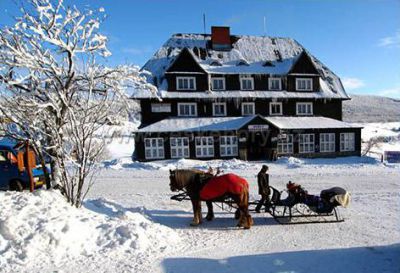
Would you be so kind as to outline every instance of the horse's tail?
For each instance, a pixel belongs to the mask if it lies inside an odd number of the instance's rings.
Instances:
[[[244,215],[246,223],[245,228],[250,228],[253,224],[253,220],[250,214],[249,213],[249,189],[248,184],[243,186],[243,197],[242,204],[245,211],[244,210],[245,215]]]

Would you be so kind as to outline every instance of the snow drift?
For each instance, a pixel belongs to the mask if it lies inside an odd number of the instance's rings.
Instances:
[[[4,192],[0,194],[0,255],[0,270],[11,271],[22,271],[21,268],[32,269],[39,260],[42,268],[45,262],[61,267],[72,260],[86,259],[94,254],[111,255],[115,253],[125,253],[131,260],[140,259],[162,253],[174,242],[180,241],[178,235],[171,229],[151,221],[138,209],[129,210],[104,199],[89,200],[85,204],[85,208],[77,209],[69,205],[58,192],[46,191],[38,191],[31,194],[27,192],[19,193]]]

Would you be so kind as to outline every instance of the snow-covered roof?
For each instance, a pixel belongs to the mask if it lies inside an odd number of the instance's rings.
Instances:
[[[177,92],[161,90],[158,95],[163,99],[184,98],[202,99],[235,98],[235,99],[239,98],[241,99],[246,98],[250,99],[263,98],[289,98],[312,99],[323,99],[327,97],[321,92],[296,92],[283,90],[281,91],[272,91],[258,90],[248,91],[238,90],[203,92],[205,91]],[[138,91],[131,97],[135,99],[148,98],[157,98],[156,94],[152,94],[147,90]]]
[[[363,128],[360,126],[351,124],[351,123],[344,122],[337,120],[329,118],[323,117],[317,117],[314,116],[310,117],[268,117],[265,119],[275,126],[280,129],[323,129],[346,128]]]
[[[175,34],[165,43],[143,67],[142,69],[150,72],[158,84],[159,91],[165,91],[167,87],[164,73],[176,59],[176,58],[184,48],[188,49],[194,58],[207,73],[214,74],[262,74],[283,75],[287,74],[302,52],[304,52],[308,55],[318,71],[321,77],[321,84],[320,97],[327,98],[349,99],[339,78],[295,40],[290,38],[283,38],[259,36],[232,36],[235,40],[232,45],[232,49],[228,51],[220,51],[212,50],[208,45],[211,39],[211,35],[197,34]],[[168,94],[160,92],[160,98]],[[303,95],[294,93],[295,98]],[[133,98],[145,98],[137,95]],[[288,94],[282,93],[278,95],[286,96]],[[220,91],[213,91],[216,93]]]
[[[257,115],[252,116],[232,117],[208,117],[200,118],[196,117],[192,118],[175,117],[171,118],[167,118],[137,130],[138,133],[175,132],[196,132],[219,131],[233,131],[241,128],[258,116],[279,129],[323,129],[346,128],[363,128],[360,126],[351,124],[351,123],[344,122],[329,118],[323,117],[264,117]]]
[[[228,117],[194,118],[167,118],[137,130],[137,132],[141,133],[164,132],[195,132],[218,131],[227,131],[238,130],[256,117],[257,116],[247,116],[243,117]]]

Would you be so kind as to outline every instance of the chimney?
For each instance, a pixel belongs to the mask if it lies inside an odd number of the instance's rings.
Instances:
[[[220,50],[222,51],[227,50],[227,51],[231,50],[232,46],[231,44],[230,29],[229,27],[219,26],[212,26],[211,29],[211,35],[212,49],[216,50]]]

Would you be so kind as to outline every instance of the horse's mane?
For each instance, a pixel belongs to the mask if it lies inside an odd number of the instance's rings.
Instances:
[[[196,174],[206,174],[206,172],[201,170],[195,169],[176,169],[174,170],[175,174],[175,179],[177,183],[182,185],[187,183],[183,183],[183,181],[187,181],[185,182],[192,181],[194,179]]]

